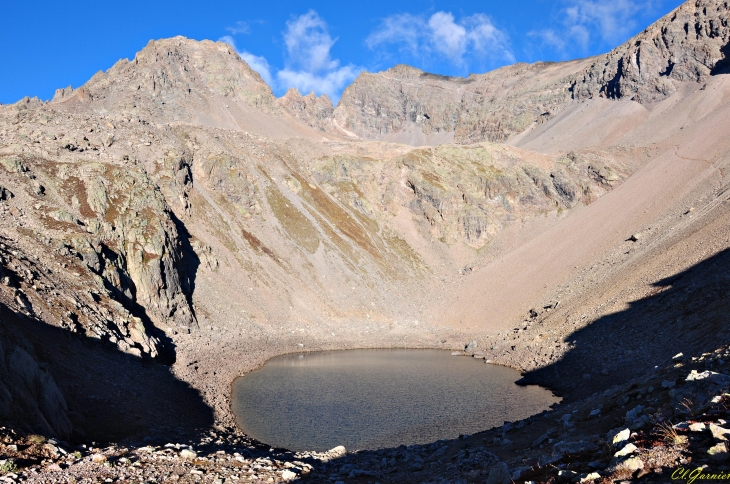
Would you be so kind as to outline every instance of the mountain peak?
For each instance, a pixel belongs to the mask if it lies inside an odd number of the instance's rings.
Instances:
[[[226,118],[220,113],[234,105],[254,107],[266,113],[278,113],[280,109],[271,90],[258,73],[242,60],[229,44],[207,40],[198,41],[179,36],[173,38],[150,41],[132,60],[122,59],[105,72],[99,72],[80,88],[75,90],[68,88],[57,91],[54,101],[63,104],[70,109],[90,109],[143,114],[149,118],[164,121],[181,121],[220,125]]]

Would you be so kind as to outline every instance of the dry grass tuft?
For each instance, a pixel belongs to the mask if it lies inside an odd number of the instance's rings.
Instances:
[[[46,438],[40,435],[34,434],[32,434],[28,436],[28,441],[33,444],[41,444],[45,442]]]
[[[694,405],[693,401],[688,398],[684,398],[679,404],[680,407],[684,409],[683,411],[690,414],[692,416],[694,416]]]
[[[663,440],[666,443],[670,445],[679,446],[687,444],[688,439],[685,435],[680,435],[674,427],[669,423],[660,423],[655,429],[653,433]]]

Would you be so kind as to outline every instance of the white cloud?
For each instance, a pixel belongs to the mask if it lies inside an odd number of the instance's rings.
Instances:
[[[380,27],[369,35],[365,42],[370,49],[374,49],[379,46],[385,44],[396,44],[413,55],[418,55],[421,43],[422,33],[426,28],[426,22],[424,18],[406,13],[389,16],[382,20]]]
[[[219,39],[219,41],[229,44],[248,65],[261,76],[264,81],[270,86],[272,86],[273,80],[271,73],[271,68],[268,62],[264,57],[255,55],[245,50],[239,51],[235,44],[235,40],[230,36],[224,36]]]
[[[540,39],[543,46],[552,48],[564,55],[575,46],[586,52],[591,45],[599,41],[608,45],[615,45],[625,40],[636,27],[636,16],[642,12],[651,11],[654,6],[654,0],[571,0],[570,5],[560,11],[562,28],[528,32],[528,36]]]
[[[296,87],[301,93],[306,94],[312,91],[321,94],[326,94],[334,103],[338,100],[341,92],[351,81],[355,79],[361,70],[352,66],[345,66],[334,70],[318,75],[305,71],[296,71],[288,69],[284,69],[277,72],[277,78],[280,85],[291,87]]]
[[[591,39],[591,35],[589,30],[586,26],[582,25],[573,25],[568,28],[568,33],[567,37],[573,41],[583,49],[587,49],[589,45]]]
[[[226,28],[232,35],[243,34],[249,34],[251,31],[250,23],[246,21],[238,21],[234,27],[230,27]]]
[[[537,38],[542,45],[549,47],[561,52],[565,50],[566,44],[564,35],[559,34],[553,29],[546,29],[544,30],[527,32],[528,37]]]
[[[366,45],[372,49],[388,45],[395,45],[415,56],[424,57],[435,55],[445,58],[457,66],[466,66],[472,59],[485,59],[515,61],[510,48],[508,35],[496,27],[488,16],[480,14],[464,17],[457,22],[453,14],[449,12],[440,11],[433,14],[428,18],[407,13],[390,16],[382,20],[380,26],[366,38]]]
[[[335,42],[329,35],[326,23],[311,9],[309,12],[287,22],[287,29],[284,34],[284,38],[287,49],[289,63],[300,67],[311,72],[338,68],[338,62],[330,59],[330,51]]]
[[[335,104],[339,98],[344,87],[357,77],[362,69],[351,64],[342,67],[339,60],[331,58],[331,50],[337,39],[332,39],[329,33],[327,24],[314,10],[310,11],[287,22],[283,36],[286,50],[284,63],[285,67],[274,74],[272,68],[266,58],[255,55],[245,50],[239,51],[236,47],[234,39],[230,36],[224,36],[219,40],[230,44],[247,63],[274,89],[283,92],[293,87],[306,94],[312,91],[319,95],[326,94]]]
[[[340,61],[331,57],[331,50],[337,39],[331,39],[326,22],[314,11],[310,11],[287,22],[287,29],[284,34],[284,39],[287,50],[284,69],[277,72],[277,79],[279,86],[288,88],[294,87],[304,94],[313,91],[318,94],[327,94],[334,102],[338,101],[341,92],[347,84],[354,80],[362,69],[351,64],[344,66],[340,66]]]
[[[449,58],[456,63],[461,63],[467,46],[467,32],[466,28],[454,22],[454,17],[451,13],[441,12],[437,12],[430,17],[428,24],[433,47],[443,55]]]
[[[601,1],[579,0],[565,10],[565,23],[570,27],[582,27],[587,30],[592,29],[598,30],[601,39],[607,43],[614,44],[624,39],[636,26],[635,15],[643,10],[651,7],[651,1],[621,0]]]
[[[463,20],[468,32],[467,37],[474,50],[478,51],[487,56],[500,57],[510,62],[514,62],[515,58],[510,49],[509,44],[509,36],[504,32],[497,28],[485,14],[476,14]]]

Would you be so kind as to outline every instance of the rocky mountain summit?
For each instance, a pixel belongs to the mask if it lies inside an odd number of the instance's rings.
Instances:
[[[52,102],[78,106],[93,105],[93,111],[111,111],[118,115],[141,113],[149,120],[158,119],[168,122],[181,121],[205,123],[208,117],[215,117],[214,111],[223,107],[223,103],[241,102],[266,113],[279,112],[274,96],[258,74],[237,56],[232,48],[226,44],[205,41],[198,43],[182,38],[152,41],[130,61],[125,59],[118,62],[106,72],[100,71],[79,89],[68,88],[57,90]]]
[[[464,79],[435,76],[404,65],[358,78],[334,108],[329,99],[291,90],[280,99],[227,44],[176,38],[152,41],[131,60],[122,60],[81,87],[61,89],[49,103],[30,98],[0,108],[0,371],[0,424],[5,426],[0,467],[7,480],[51,480],[88,479],[107,461],[120,466],[109,478],[166,474],[213,481],[244,473],[274,479],[352,479],[403,482],[459,478],[503,482],[519,468],[537,481],[560,477],[533,462],[508,460],[506,452],[521,456],[574,449],[551,462],[577,479],[637,474],[610,464],[615,455],[598,455],[607,431],[629,425],[636,454],[647,464],[652,428],[681,413],[655,369],[666,368],[676,383],[690,363],[670,359],[679,352],[696,355],[694,371],[719,370],[726,362],[708,358],[727,338],[726,266],[730,237],[728,220],[730,83],[726,70],[728,3],[702,0],[686,3],[625,44],[602,56],[562,63],[519,64]],[[328,349],[401,347],[463,350],[468,342],[468,356],[521,369],[525,382],[545,385],[557,392],[576,417],[560,418],[561,440],[555,443],[554,412],[468,439],[350,456],[324,456],[275,454],[237,434],[230,408],[230,382],[277,354]],[[199,432],[215,427],[223,455],[179,461],[183,447],[203,445]],[[719,426],[724,387],[702,396],[703,422]],[[676,444],[664,461],[640,469],[666,469],[685,458]],[[83,444],[78,457],[51,450],[33,434],[52,439],[64,450]],[[90,441],[134,446],[133,457],[116,446],[86,452]],[[633,415],[644,422],[634,430],[625,415],[632,400],[645,402]],[[689,439],[691,449],[705,457],[705,442]],[[593,468],[573,454],[607,461]],[[612,415],[596,424],[592,410]]]

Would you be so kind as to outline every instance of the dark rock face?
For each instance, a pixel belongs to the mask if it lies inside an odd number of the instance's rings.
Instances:
[[[4,376],[0,384],[0,420],[21,420],[30,428],[52,435],[68,437],[72,429],[72,424],[68,416],[67,403],[50,372],[37,360],[31,343],[7,324],[8,314],[3,314],[3,323],[0,327],[0,370]],[[6,313],[8,308],[3,308]]]

